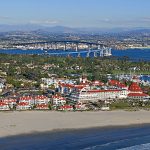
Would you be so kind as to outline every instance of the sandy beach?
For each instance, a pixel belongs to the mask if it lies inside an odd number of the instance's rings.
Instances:
[[[37,132],[41,132],[64,129],[75,129],[86,128],[97,127],[114,126],[131,125],[135,124],[139,124],[150,123],[150,112],[148,111],[137,111],[133,112],[123,111],[111,111],[105,112],[101,111],[97,112],[62,112],[42,111],[24,111],[20,112],[0,112],[0,137],[13,136],[11,135],[25,134]]]

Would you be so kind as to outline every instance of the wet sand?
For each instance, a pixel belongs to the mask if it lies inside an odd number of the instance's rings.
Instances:
[[[84,112],[67,112],[45,111],[24,111],[18,112],[20,111],[10,112],[0,112],[0,137],[3,137],[15,135],[32,133],[39,132],[51,131],[55,130],[74,129],[80,129],[97,127],[116,126],[124,126],[128,125],[141,124],[150,123],[150,112],[148,111],[138,111],[132,112],[124,111],[118,110],[120,111],[112,111]]]

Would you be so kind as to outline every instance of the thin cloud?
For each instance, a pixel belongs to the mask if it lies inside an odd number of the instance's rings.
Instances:
[[[146,18],[141,18],[141,20],[139,21],[144,22],[150,23],[150,17],[144,17]]]
[[[0,16],[1,21],[2,20],[7,20],[11,18],[7,16],[6,16]]]
[[[105,19],[99,19],[98,21],[103,23],[107,23],[111,22],[111,19],[107,18],[103,18]]]
[[[143,17],[139,18],[134,18],[128,19],[122,18],[124,19],[120,18],[122,19],[113,19],[107,18],[99,19],[98,22],[100,24],[106,25],[110,25],[117,26],[117,25],[122,26],[138,26],[136,25],[141,26],[150,25],[150,17]]]
[[[51,25],[60,23],[60,21],[56,20],[32,20],[28,23],[34,24],[47,25]]]

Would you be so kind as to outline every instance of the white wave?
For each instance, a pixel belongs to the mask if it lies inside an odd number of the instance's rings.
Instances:
[[[150,150],[150,143],[145,143],[147,144],[142,144],[133,146],[120,149],[116,149],[119,150]]]

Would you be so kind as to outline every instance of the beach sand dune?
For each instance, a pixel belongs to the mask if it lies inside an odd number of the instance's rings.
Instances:
[[[84,112],[65,112],[43,111],[26,111],[18,112],[20,111],[10,112],[0,112],[0,137],[10,136],[15,135],[22,134],[26,134],[34,132],[41,132],[64,129],[75,129],[86,128],[97,127],[114,126],[131,125],[135,124],[139,124],[150,123],[150,112],[148,111],[137,111],[133,112],[123,111],[119,110],[121,111],[112,111]]]

